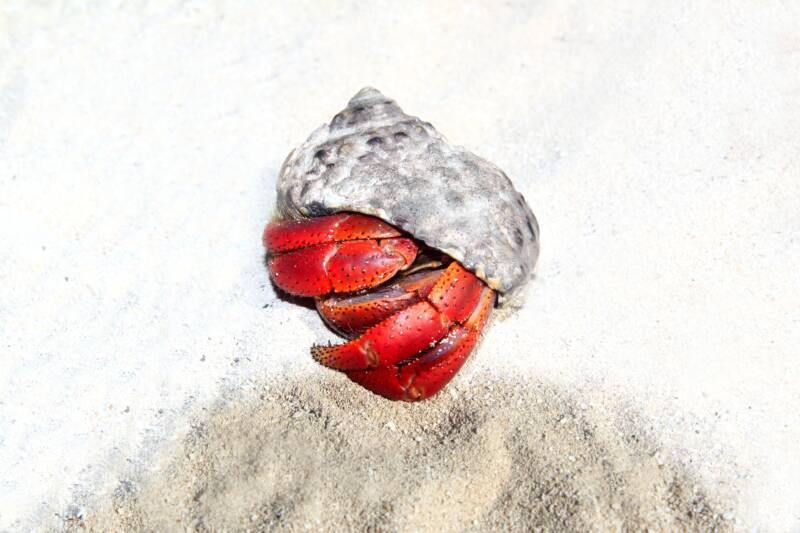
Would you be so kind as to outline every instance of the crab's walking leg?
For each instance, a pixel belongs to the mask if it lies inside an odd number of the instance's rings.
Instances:
[[[396,229],[377,218],[353,213],[342,213],[329,216],[297,221],[288,221],[271,224],[266,227],[263,240],[269,256],[268,265],[273,281],[283,290],[299,296],[320,296],[333,292],[351,292],[380,284],[411,264],[416,257],[418,249],[413,240],[401,237]]]
[[[418,271],[387,286],[361,294],[334,295],[316,299],[317,310],[324,320],[336,331],[350,338],[362,334],[368,329],[387,319],[392,315],[423,300],[443,273],[442,269]]]
[[[451,328],[447,336],[434,346],[409,363],[396,366],[385,366],[374,369],[350,371],[346,374],[353,381],[373,392],[392,400],[416,401],[425,399],[435,394],[447,384],[461,367],[474,347],[494,305],[495,295],[491,289],[484,287],[477,305],[470,316],[463,325],[457,325]]]
[[[393,364],[413,356],[440,339],[447,333],[448,325],[441,320],[441,316],[432,304],[423,301],[401,310],[367,331],[357,339],[344,344],[332,346],[315,346],[311,349],[314,359],[326,366],[340,370],[364,369]]]
[[[326,366],[340,370],[356,370],[393,365],[413,357],[447,335],[451,327],[461,324],[470,317],[480,297],[483,283],[455,261],[445,270],[433,286],[425,299],[398,312],[368,330],[358,338],[347,343],[333,346],[314,346],[311,353],[317,361]]]

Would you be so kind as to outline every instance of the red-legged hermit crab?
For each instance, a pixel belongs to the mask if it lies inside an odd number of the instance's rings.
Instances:
[[[318,312],[333,329],[351,340],[335,346],[315,346],[311,350],[315,360],[328,367],[342,371],[353,381],[389,400],[420,401],[440,391],[460,368],[476,344],[493,307],[513,299],[513,295],[529,279],[538,256],[538,224],[528,205],[501,169],[463,149],[451,146],[430,124],[403,113],[396,103],[373,88],[362,89],[349,103],[347,107],[290,154],[282,167],[277,185],[279,221],[268,224],[263,235],[272,279],[280,289],[294,295],[315,298]]]

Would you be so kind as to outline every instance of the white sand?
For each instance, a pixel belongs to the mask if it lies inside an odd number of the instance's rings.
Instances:
[[[291,2],[281,6],[125,2],[88,7],[9,0],[0,5],[0,527],[0,531],[79,526],[102,529],[371,527],[385,530],[596,527],[800,530],[800,370],[800,137],[800,4],[791,2],[645,2],[463,2],[424,4]],[[384,402],[310,361],[308,346],[332,338],[311,310],[276,299],[263,268],[260,233],[274,203],[274,178],[286,153],[367,84],[376,86],[449,136],[507,170],[541,221],[543,249],[539,267],[521,311],[491,325],[479,349],[448,391],[421,406]]]

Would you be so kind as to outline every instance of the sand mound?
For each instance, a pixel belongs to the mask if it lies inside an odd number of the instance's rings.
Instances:
[[[450,389],[431,401],[417,405],[385,402],[329,373],[317,377],[280,384],[226,398],[212,411],[192,421],[192,428],[179,445],[164,455],[151,475],[121,480],[112,497],[89,507],[79,525],[90,530],[259,530],[348,529],[388,531],[513,529],[578,530],[729,530],[733,524],[723,514],[731,507],[707,495],[690,474],[671,464],[647,430],[648,422],[622,405],[562,392],[550,385],[494,381],[483,388]]]

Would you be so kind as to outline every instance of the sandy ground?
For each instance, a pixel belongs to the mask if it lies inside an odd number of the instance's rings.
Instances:
[[[800,340],[800,106],[800,4],[789,2],[559,2],[357,2],[225,3],[133,2],[76,4],[11,1],[0,3],[0,455],[0,531],[84,528],[96,530],[329,530],[646,529],[800,531],[800,372],[797,365]],[[497,163],[511,175],[539,218],[543,245],[539,268],[520,311],[491,323],[478,350],[446,391],[422,405],[386,403],[311,362],[307,347],[333,338],[310,309],[277,299],[264,271],[260,232],[274,205],[274,180],[284,156],[363,86],[372,84],[439,128],[448,138]]]

